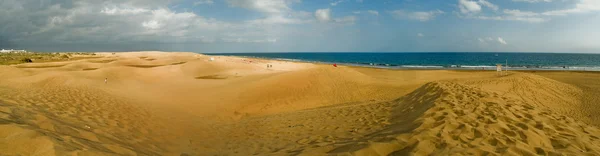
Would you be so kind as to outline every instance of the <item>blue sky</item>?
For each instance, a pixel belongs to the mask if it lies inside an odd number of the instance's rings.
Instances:
[[[85,0],[2,0],[0,6],[0,48],[27,49],[37,51],[127,51],[150,50],[206,52],[394,52],[443,52],[447,51],[464,52],[569,52],[600,53],[600,0],[394,0],[169,0],[109,0],[105,1]]]

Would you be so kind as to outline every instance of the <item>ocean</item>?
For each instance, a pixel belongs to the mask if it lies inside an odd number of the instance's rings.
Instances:
[[[580,54],[558,53],[515,53],[461,52],[448,52],[426,53],[418,52],[387,53],[365,52],[359,53],[351,52],[345,53],[339,52],[333,53],[319,52],[305,53],[295,52],[293,53],[206,53],[210,55],[237,56],[256,58],[262,58],[308,62],[329,63],[333,63],[360,66],[366,66],[384,68],[415,69],[473,69],[496,70],[496,64],[508,64],[508,69],[517,70],[567,70],[590,71],[600,71],[600,54]]]

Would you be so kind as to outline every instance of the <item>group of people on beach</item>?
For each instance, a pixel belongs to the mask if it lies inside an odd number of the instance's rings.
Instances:
[[[253,63],[253,61],[251,60],[247,60],[244,59],[242,60],[246,63]]]
[[[267,64],[267,68],[272,68],[273,66],[271,64]]]

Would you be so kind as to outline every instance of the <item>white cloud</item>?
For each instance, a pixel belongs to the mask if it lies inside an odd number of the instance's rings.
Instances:
[[[468,0],[459,0],[459,4],[458,5],[461,12],[461,13],[465,14],[472,13],[476,13],[480,12],[482,8],[481,7],[477,2]]]
[[[352,24],[356,22],[357,20],[358,19],[354,16],[344,16],[346,17],[338,18],[334,19],[335,22],[339,23],[343,23]]]
[[[546,2],[552,2],[552,0],[513,0],[511,1],[518,2],[526,2],[531,3]]]
[[[496,11],[500,8],[498,6],[486,0],[470,1],[472,0],[458,0],[458,6],[461,13],[466,14],[474,14],[478,13],[482,11],[482,6],[484,6],[491,9],[495,11]]]
[[[278,14],[287,12],[291,11],[289,4],[297,2],[299,2],[299,0],[226,0],[230,6],[235,7],[239,7],[253,10],[265,13],[274,14]]]
[[[495,11],[496,11],[500,8],[498,6],[485,0],[480,0],[476,3],[480,3],[479,4],[487,7]]]
[[[539,23],[547,21],[551,19],[551,16],[565,16],[569,14],[580,13],[585,13],[589,12],[600,11],[600,0],[579,0],[575,5],[575,7],[570,9],[556,10],[548,11],[539,13],[530,11],[526,11],[506,9],[502,10],[504,15],[489,16],[483,15],[465,14],[465,16],[459,16],[459,17],[472,19],[489,20],[512,21],[520,21],[532,23]],[[461,12],[465,13],[469,13],[469,11],[464,11],[461,6]],[[459,3],[462,1],[469,1],[467,0],[460,0]],[[529,2],[539,2],[537,1],[526,1]]]
[[[219,24],[210,22],[202,17],[190,12],[177,13],[173,11],[165,9],[156,9],[147,14],[143,16],[138,16],[139,19],[141,17],[146,18],[139,24],[143,27],[147,29],[140,34],[147,35],[155,35],[162,36],[160,35],[171,36],[182,36],[191,31],[199,31],[196,29],[210,29],[214,30],[221,29],[217,27],[225,27],[228,25],[224,23]]]
[[[513,10],[505,9],[503,12],[506,14],[511,16],[524,17],[539,16],[540,14],[538,13],[527,11]]]
[[[538,23],[545,22],[549,20],[549,18],[543,17],[542,14],[529,11],[514,10],[508,9],[504,9],[502,13],[504,14],[502,15],[495,15],[491,16],[487,15],[482,15],[466,14],[463,16],[459,15],[459,17],[463,18],[472,19],[487,20],[508,21],[517,21],[533,23]]]
[[[519,21],[533,23],[539,23],[547,21],[547,19],[539,17],[528,17],[510,16],[469,16],[464,18],[474,19],[487,20],[506,21]]]
[[[379,16],[379,12],[375,10],[367,10],[366,13],[377,16]],[[363,11],[354,11],[351,13],[356,14],[360,14],[365,12]]]
[[[265,25],[266,24],[296,24],[307,23],[311,20],[304,19],[309,17],[304,15],[311,14],[309,13],[300,11],[300,12],[292,10],[290,7],[291,4],[300,2],[300,0],[226,0],[228,4],[232,7],[239,7],[260,12],[267,16],[261,19],[250,20],[246,22],[253,24]]]
[[[499,37],[497,38],[499,39],[497,39],[499,43],[506,45],[507,43],[503,38]]]
[[[292,18],[311,18],[313,17],[313,13],[305,11],[296,11],[289,13],[287,16],[287,17]]]
[[[277,15],[274,16],[271,16],[261,19],[252,20],[248,21],[247,22],[251,24],[259,24],[263,25],[268,24],[300,24],[312,22],[309,20],[293,18],[288,18],[283,16]]]
[[[419,37],[423,37],[425,36],[421,33],[417,33],[417,36]]]
[[[101,10],[101,13],[109,15],[118,15],[133,14],[137,14],[149,12],[151,10],[140,8],[130,8],[132,7],[124,8],[113,7],[111,8],[105,7],[105,8]]]
[[[491,43],[496,43],[496,42],[500,44],[506,45],[507,43],[502,37],[498,37],[495,41],[492,37],[487,37],[483,38],[477,38],[477,39],[480,43],[487,44],[488,42]]]
[[[341,0],[337,1],[330,3],[331,6],[336,6],[340,3],[344,2],[344,0]]]
[[[209,4],[209,5],[214,3],[214,1],[212,0],[199,0],[193,3],[194,6],[197,6],[195,5]]]
[[[131,0],[124,2],[115,2],[109,1],[103,2],[82,0],[72,3],[68,1],[53,1],[47,3],[59,3],[47,5],[52,7],[37,8],[40,5],[25,5],[33,3],[25,1],[12,1],[19,9],[8,10],[4,5],[0,5],[0,13],[6,11],[20,15],[19,18],[13,17],[0,16],[0,29],[11,33],[2,33],[1,36],[10,35],[11,39],[25,45],[34,45],[44,40],[48,44],[82,44],[86,43],[105,44],[115,43],[124,44],[158,43],[204,43],[223,42],[220,38],[227,37],[225,33],[245,34],[234,38],[242,38],[260,43],[274,42],[266,39],[276,39],[285,31],[283,28],[262,26],[240,22],[226,22],[211,18],[206,18],[192,12],[183,12],[171,10],[166,7],[168,4],[161,1],[143,1]],[[262,23],[283,23],[290,24],[306,22],[308,20],[314,20],[310,13],[293,12],[279,16],[271,15],[264,19]],[[303,17],[302,13],[310,16]],[[70,3],[64,5],[60,2]],[[251,34],[246,32],[257,32]],[[10,23],[4,21],[11,21]]]
[[[440,10],[431,11],[425,12],[408,12],[401,10],[396,10],[389,12],[391,15],[398,19],[409,19],[423,21],[428,21],[435,18],[437,15],[444,14],[444,12]]]
[[[331,13],[331,9],[327,8],[328,9],[319,9],[315,11],[314,15],[317,20],[317,21],[325,23],[328,22],[332,21],[336,23],[352,24],[356,22],[357,21],[357,17],[353,16],[347,16],[333,19]]]
[[[577,13],[583,13],[595,11],[600,11],[600,0],[580,0],[578,1],[580,2],[576,3],[575,8],[559,10],[548,11],[541,14],[545,15],[556,16],[558,16],[556,15],[563,16],[568,14]]]
[[[368,13],[372,14],[376,16],[379,16],[379,12],[374,10],[368,10]]]
[[[158,28],[162,27],[160,23],[158,21],[154,20],[149,20],[151,21],[144,21],[142,24],[142,26],[148,29],[160,29]]]
[[[326,22],[331,20],[331,15],[330,11],[331,12],[329,8],[327,9],[319,9],[315,11],[315,16],[317,20],[322,22]]]

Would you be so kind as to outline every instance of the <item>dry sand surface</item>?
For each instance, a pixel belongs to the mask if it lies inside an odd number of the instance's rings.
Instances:
[[[391,70],[279,61],[219,56],[207,56],[193,53],[132,52],[128,53],[96,53],[103,57],[63,62],[41,63],[0,66],[0,155],[408,155],[600,155],[600,109],[598,105],[600,94],[600,74],[569,72],[512,72],[509,76],[497,77],[494,72],[473,71],[417,70]]]

